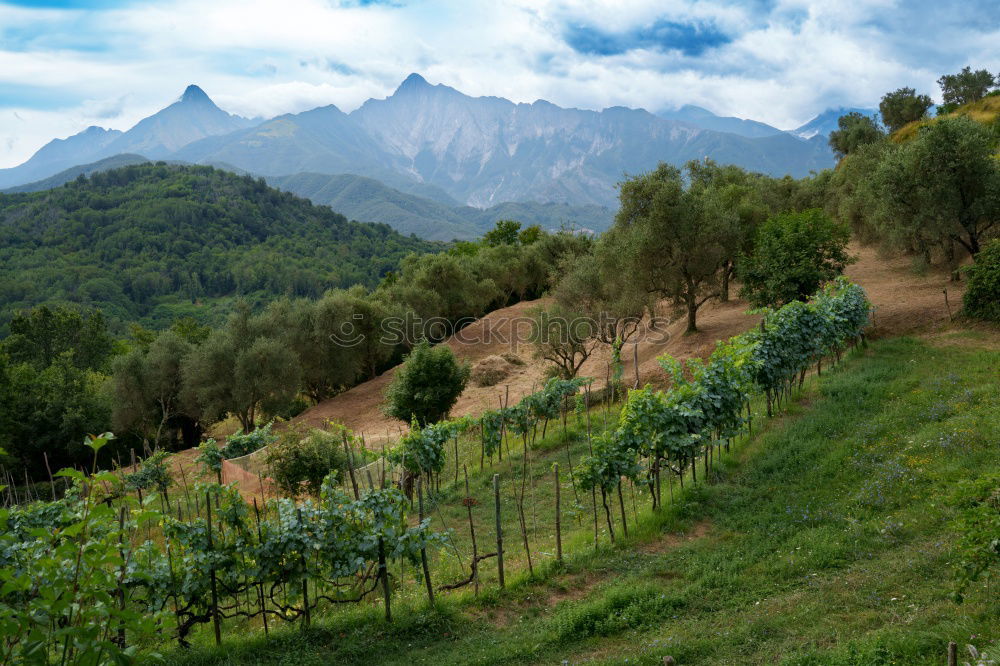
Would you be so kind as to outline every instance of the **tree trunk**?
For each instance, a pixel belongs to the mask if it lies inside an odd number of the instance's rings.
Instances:
[[[685,334],[692,334],[698,332],[696,325],[697,310],[698,308],[695,296],[693,294],[686,296],[687,316],[687,325]]]
[[[724,262],[721,274],[721,283],[719,299],[721,302],[725,303],[729,301],[729,286],[731,267],[731,262],[729,261]]]

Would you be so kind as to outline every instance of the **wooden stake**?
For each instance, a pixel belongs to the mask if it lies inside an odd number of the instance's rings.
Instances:
[[[493,479],[494,500],[496,531],[498,570],[499,584],[501,589],[505,587],[503,549],[503,533],[501,519],[500,488],[499,474],[494,474]]]
[[[466,500],[465,502],[467,509],[473,552],[473,573],[474,593],[478,596],[479,587],[478,564],[478,550],[473,519],[472,512],[472,500],[470,488],[468,480],[467,467],[463,465],[464,478],[465,482]]]
[[[555,484],[555,512],[556,539],[557,561],[562,562],[561,520],[560,493],[559,464],[555,462],[554,466]]]
[[[427,593],[430,604],[433,606],[435,602],[427,555],[425,547],[421,547],[421,559]],[[418,521],[422,524],[424,516],[424,509],[422,483],[422,478],[418,477],[417,483],[418,503]]]
[[[211,597],[213,624],[216,645],[221,645],[221,630],[219,613],[216,575],[214,566],[210,567]],[[206,491],[207,529],[208,546],[210,551],[213,549],[212,524],[212,512],[211,507],[210,494]]]

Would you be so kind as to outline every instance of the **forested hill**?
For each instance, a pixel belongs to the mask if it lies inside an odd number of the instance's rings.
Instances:
[[[0,195],[0,335],[14,311],[47,301],[100,307],[114,323],[140,320],[155,327],[185,314],[209,319],[209,306],[242,294],[260,302],[279,295],[317,296],[330,288],[363,284],[372,287],[408,253],[434,251],[441,245],[398,234],[387,225],[353,222],[325,207],[269,187],[263,181],[206,167],[152,163],[133,165],[80,178],[55,189],[32,193]]]

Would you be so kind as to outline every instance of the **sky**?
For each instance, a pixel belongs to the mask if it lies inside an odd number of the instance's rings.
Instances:
[[[544,99],[559,105],[591,109],[620,105],[657,111],[693,103],[719,114],[756,119],[783,129],[795,128],[829,107],[876,107],[883,93],[907,85],[940,100],[936,78],[967,65],[1000,73],[1000,15],[993,0],[633,0],[20,0],[0,0],[0,168],[19,164],[52,138],[63,138],[93,125],[124,130],[177,99],[189,83],[200,85],[224,110],[250,117],[267,117],[333,103],[348,112],[370,97],[387,97],[411,71],[471,95],[498,95],[520,103]]]

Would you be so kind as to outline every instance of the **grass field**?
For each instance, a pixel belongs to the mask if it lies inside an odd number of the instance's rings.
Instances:
[[[851,355],[840,366],[813,379],[785,413],[767,423],[720,462],[712,483],[687,484],[675,503],[653,516],[644,497],[628,498],[630,537],[611,546],[605,533],[595,551],[589,497],[581,498],[580,519],[565,514],[567,558],[560,566],[552,556],[551,464],[577,460],[586,450],[585,425],[574,429],[565,447],[558,425],[532,454],[531,477],[535,481],[532,550],[537,551],[535,576],[510,574],[506,591],[498,592],[493,561],[485,561],[480,595],[470,589],[438,596],[437,609],[430,609],[409,568],[402,572],[410,582],[397,596],[393,624],[384,623],[379,602],[320,617],[309,630],[273,631],[267,641],[258,627],[234,628],[221,648],[199,645],[187,653],[167,652],[167,662],[190,664],[390,664],[601,663],[660,664],[667,653],[681,664],[940,664],[949,640],[989,650],[1000,638],[1000,607],[995,582],[979,581],[961,606],[953,602],[954,495],[959,481],[1000,472],[1000,360],[995,333],[954,332],[931,340],[903,339],[879,341]],[[492,550],[490,469],[480,474],[468,451],[480,550]],[[445,488],[433,516],[435,530],[451,526],[459,553],[469,548],[461,490]],[[524,556],[512,501],[504,506],[508,566],[520,568]],[[564,467],[563,506],[573,504],[572,488]],[[513,483],[521,457],[515,454],[506,473]],[[435,568],[458,578],[460,564]],[[592,426],[602,427],[603,411],[591,412]]]

